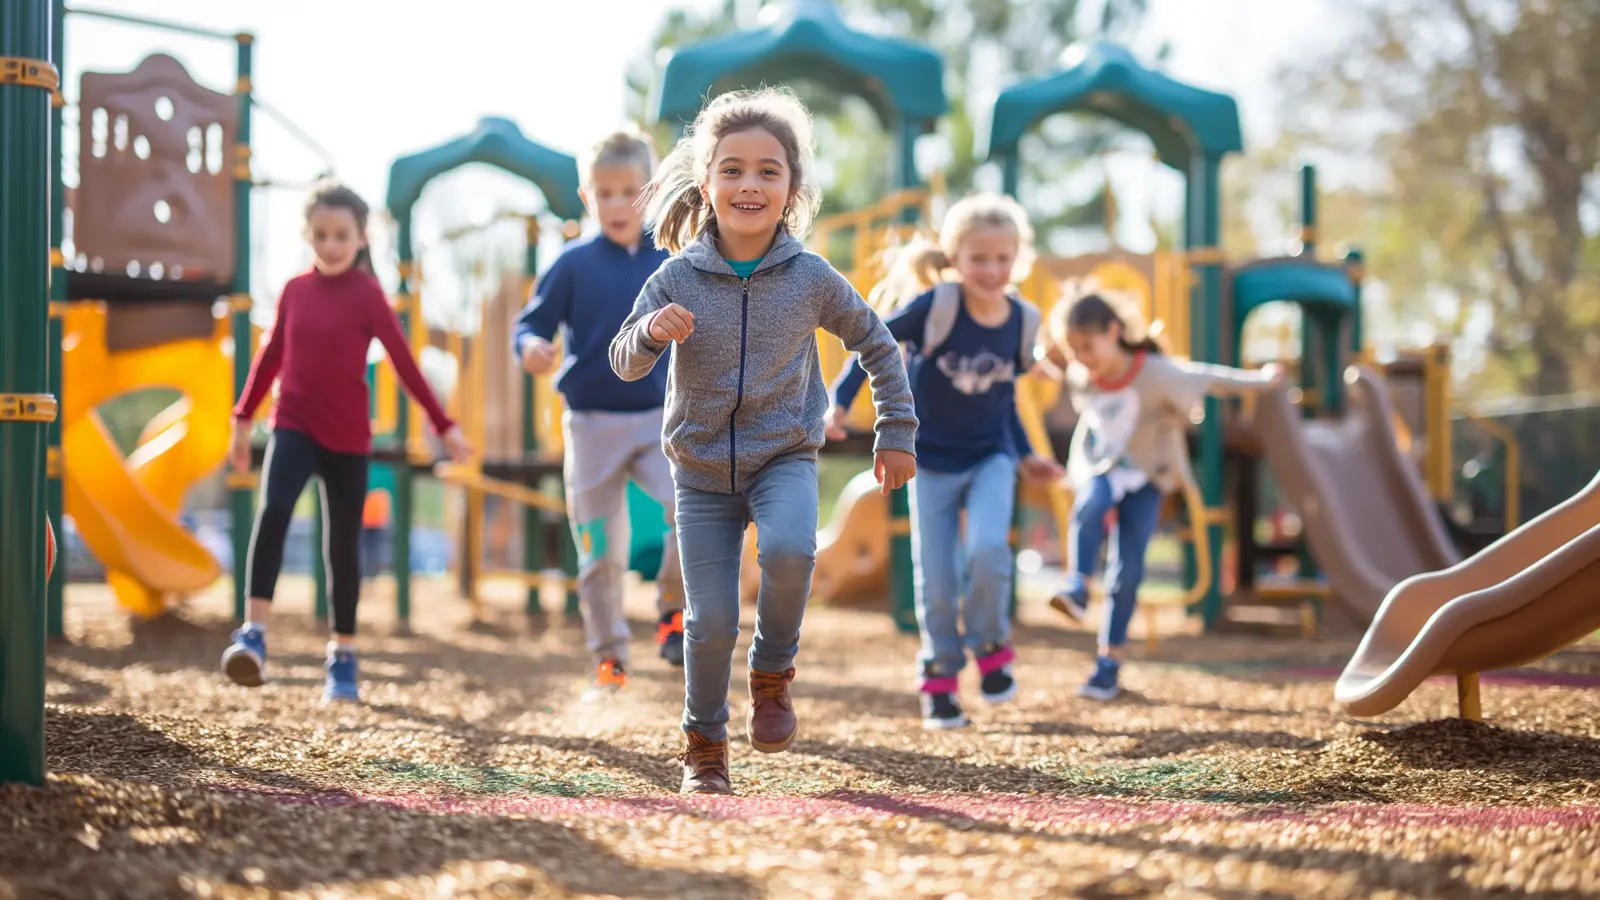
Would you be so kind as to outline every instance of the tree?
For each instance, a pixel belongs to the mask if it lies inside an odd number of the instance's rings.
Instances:
[[[949,192],[958,196],[974,187],[981,162],[974,156],[977,123],[987,110],[973,108],[986,92],[1054,69],[1063,48],[1081,38],[1126,39],[1136,32],[1149,0],[1106,0],[1094,7],[1076,0],[1044,3],[1036,0],[836,0],[842,11],[888,33],[928,43],[945,56],[951,111],[939,125],[950,152],[942,173]],[[825,193],[830,210],[857,208],[885,194],[891,186],[891,141],[865,103],[801,83],[791,85],[811,107],[816,123]],[[1100,191],[1090,188],[1077,197],[1060,189],[1108,140],[1114,129],[1107,123],[1078,119],[1068,122],[1051,120],[1023,143],[1023,193],[1045,248],[1061,233],[1084,224],[1084,203],[1104,203]],[[646,53],[634,61],[629,74],[630,114],[641,123],[648,120],[648,104],[664,60],[663,50],[735,29],[739,2],[726,0],[705,15],[675,8],[665,13]],[[664,130],[655,136],[664,143],[670,136]]]
[[[1459,335],[1486,321],[1486,363],[1473,384],[1480,389],[1548,395],[1600,387],[1600,243],[1597,239],[1596,167],[1600,160],[1600,109],[1593,101],[1600,84],[1600,5],[1586,0],[1373,0],[1364,7],[1353,35],[1330,56],[1286,73],[1292,105],[1291,127],[1299,139],[1372,163],[1373,173],[1362,181],[1376,228],[1370,269],[1409,310],[1409,317],[1432,319],[1442,335]]]

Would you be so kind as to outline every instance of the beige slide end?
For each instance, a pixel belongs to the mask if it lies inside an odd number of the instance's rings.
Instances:
[[[1345,369],[1346,410],[1340,417],[1304,420],[1287,386],[1269,390],[1256,397],[1253,426],[1263,442],[1266,459],[1286,504],[1299,514],[1314,560],[1327,576],[1336,597],[1363,623],[1369,622],[1394,586],[1408,577],[1449,567],[1460,559],[1427,493],[1415,465],[1399,448],[1393,426],[1393,411],[1382,379],[1365,366],[1354,365]]]
[[[1352,716],[1375,716],[1399,706],[1427,677],[1456,674],[1463,717],[1479,718],[1476,673],[1526,664],[1551,654],[1600,629],[1600,479],[1600,475],[1570,499],[1512,531],[1471,558],[1442,571],[1411,577],[1394,588],[1385,599],[1360,645],[1336,683],[1335,698]]]

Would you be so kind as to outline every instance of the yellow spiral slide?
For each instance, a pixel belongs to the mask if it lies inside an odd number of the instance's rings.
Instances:
[[[64,312],[62,442],[66,510],[88,547],[101,562],[120,605],[145,619],[161,614],[172,597],[203,589],[220,577],[220,564],[176,517],[188,489],[219,466],[226,456],[233,389],[227,319],[218,319],[210,337],[178,339],[134,350],[107,350],[107,310],[100,304],[72,304]],[[105,400],[153,386],[180,390],[185,396],[154,418],[141,433],[137,448],[125,459],[96,410]]]

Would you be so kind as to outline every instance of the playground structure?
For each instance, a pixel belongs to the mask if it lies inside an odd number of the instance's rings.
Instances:
[[[52,298],[48,308],[6,302],[0,327],[17,349],[0,368],[0,431],[15,516],[71,514],[125,608],[144,617],[160,614],[170,599],[214,583],[221,569],[176,517],[186,491],[221,464],[229,407],[256,345],[249,294],[250,129],[252,37],[142,21],[237,45],[237,78],[232,94],[202,88],[174,58],[156,53],[130,73],[85,75],[80,93],[82,178],[73,193],[62,188],[59,155],[19,156],[19,184],[32,166],[55,166],[37,180],[53,186],[50,246],[30,257],[38,235],[0,242],[8,291]],[[1405,511],[1432,541],[1440,528],[1430,504],[1448,499],[1451,478],[1448,356],[1432,347],[1381,367],[1388,381],[1343,382],[1347,363],[1376,360],[1361,338],[1359,253],[1332,264],[1316,260],[1315,174],[1305,170],[1300,255],[1229,267],[1217,245],[1219,160],[1242,147],[1234,101],[1143,68],[1119,47],[1087,46],[1063,72],[1002,91],[987,139],[987,155],[1002,166],[1007,191],[1019,192],[1021,136],[1046,116],[1070,111],[1104,114],[1149,135],[1161,162],[1189,176],[1184,251],[1041,259],[1022,291],[1047,312],[1065,279],[1088,278],[1139,295],[1149,318],[1163,320],[1171,346],[1195,359],[1238,364],[1246,320],[1264,304],[1286,300],[1304,309],[1296,395],[1265,430],[1259,417],[1210,399],[1196,441],[1198,484],[1182,498],[1189,552],[1188,597],[1207,628],[1223,625],[1225,609],[1255,602],[1345,601],[1386,633],[1368,660],[1396,653],[1392,586],[1451,558],[1362,567],[1362,542],[1338,541],[1339,526],[1305,514],[1311,554],[1298,547],[1302,576],[1285,583],[1257,583],[1254,533],[1256,465],[1264,455],[1290,494],[1326,498],[1328,488],[1296,491],[1285,466],[1298,465],[1308,484],[1329,464],[1297,448],[1326,420],[1329,435],[1364,419],[1398,472],[1419,461],[1423,487]],[[484,456],[467,467],[436,468],[418,416],[384,364],[373,366],[376,460],[394,470],[397,614],[402,627],[410,615],[410,529],[415,475],[433,475],[464,490],[461,593],[475,596],[487,495],[522,506],[522,565],[533,612],[547,564],[559,558],[571,610],[576,560],[560,501],[559,399],[546,380],[514,374],[506,328],[538,271],[539,216],[528,214],[525,264],[470,335],[431,329],[420,314],[424,280],[413,246],[411,215],[431,179],[471,161],[493,165],[533,182],[570,239],[582,214],[575,160],[528,140],[511,121],[490,117],[467,136],[395,161],[386,205],[399,230],[397,310],[416,350],[429,343],[454,355],[464,376],[452,404]],[[840,266],[863,293],[880,274],[878,254],[927,222],[933,194],[915,172],[913,146],[946,111],[937,55],[925,48],[850,30],[828,2],[797,0],[759,30],[681,49],[670,60],[658,100],[657,121],[685,124],[706,91],[801,76],[864,96],[896,139],[896,191],[875,206],[819,220],[811,244],[824,252],[848,242]],[[853,483],[828,526],[819,558],[818,592],[832,599],[893,591],[892,611],[902,628],[913,628],[906,491],[887,500]],[[0,613],[8,623],[4,750],[24,762],[0,775],[33,779],[31,696],[42,696],[43,648],[31,645],[39,586],[48,584],[42,631],[61,636],[63,567],[52,578],[37,566],[48,536],[8,526],[0,555]],[[31,122],[51,100],[58,145],[64,96],[52,71],[63,60],[65,7],[57,2],[52,23],[32,21],[39,3],[7,12],[0,100],[10,122]],[[147,426],[134,453],[121,459],[93,410],[108,397],[159,384],[186,395]],[[1054,388],[1028,382],[1023,401],[1036,450],[1064,447],[1071,423]],[[240,616],[255,474],[228,473],[235,611]],[[637,554],[660,544],[659,508],[634,491]],[[823,334],[820,353],[829,378],[848,360],[837,341]],[[8,213],[34,222],[31,187],[8,196]],[[486,440],[491,428],[519,422],[517,439]],[[1222,571],[1230,525],[1238,572]],[[1515,480],[1515,442],[1507,440],[1507,481]],[[867,444],[856,437],[836,450],[859,453]],[[1060,520],[1065,497],[1044,496]],[[33,45],[53,28],[54,49]],[[318,609],[327,608],[319,563]],[[1236,495],[1225,496],[1230,464]],[[1328,571],[1315,579],[1312,556]]]

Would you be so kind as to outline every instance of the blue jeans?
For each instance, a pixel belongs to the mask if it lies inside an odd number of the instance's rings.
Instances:
[[[755,522],[761,572],[754,636],[747,660],[751,670],[782,673],[792,666],[798,650],[800,627],[809,595],[815,556],[818,509],[817,465],[813,459],[795,459],[771,464],[761,471],[743,494],[706,493],[678,485],[676,491],[679,555],[686,595],[684,637],[686,690],[682,727],[716,741],[725,740],[732,656],[739,635],[741,554],[746,525]]]
[[[926,676],[953,677],[966,666],[966,649],[974,650],[1009,641],[1009,596],[1012,574],[1012,555],[1010,539],[1019,461],[1009,454],[999,452],[960,474],[920,470],[911,484],[910,508],[915,527],[912,537],[915,600],[922,645],[918,660]],[[966,540],[961,537],[961,512],[966,511]],[[963,585],[967,588],[965,605],[960,604]]]
[[[1076,498],[1069,530],[1069,544],[1073,552],[1072,569],[1068,577],[1067,591],[1081,600],[1087,596],[1087,580],[1091,577],[1106,537],[1104,520],[1114,505],[1117,511],[1117,522],[1107,561],[1106,578],[1109,607],[1102,620],[1099,642],[1102,648],[1117,648],[1125,644],[1139,589],[1145,574],[1145,555],[1159,520],[1162,492],[1153,484],[1148,484],[1113,503],[1109,479],[1099,475]]]

